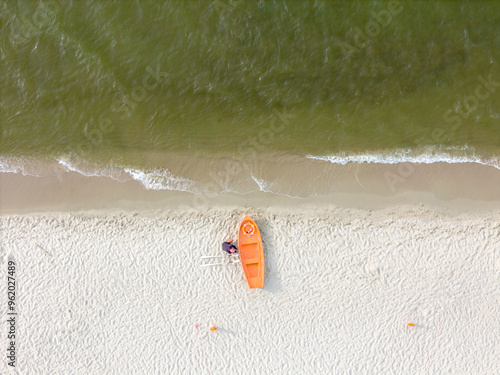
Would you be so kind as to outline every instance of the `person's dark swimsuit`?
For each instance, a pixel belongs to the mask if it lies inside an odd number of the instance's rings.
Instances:
[[[237,248],[236,246],[232,244],[227,242],[223,242],[222,245],[222,250],[229,254],[234,254],[229,250],[232,249],[237,250]]]

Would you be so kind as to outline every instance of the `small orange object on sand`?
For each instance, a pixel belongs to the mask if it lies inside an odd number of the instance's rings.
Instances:
[[[214,326],[213,326],[209,329],[212,331],[216,331],[218,329]]]
[[[408,323],[408,326],[412,327],[415,325],[412,323]]]
[[[249,216],[245,216],[239,227],[239,235],[238,248],[241,263],[249,288],[262,288],[264,285],[264,270],[265,268],[263,247],[260,232],[256,224]]]

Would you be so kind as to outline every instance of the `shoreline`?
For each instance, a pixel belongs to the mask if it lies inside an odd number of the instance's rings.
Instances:
[[[60,170],[55,174],[42,177],[26,176],[19,173],[0,173],[0,214],[105,209],[143,210],[159,208],[179,208],[189,211],[202,211],[214,206],[296,207],[306,209],[317,207],[336,207],[371,209],[423,203],[428,206],[459,212],[472,210],[493,211],[500,209],[500,170],[493,167],[471,163],[455,164],[438,163],[432,164],[360,164],[334,165],[324,160],[315,171],[299,163],[293,173],[282,174],[279,181],[271,181],[274,171],[282,169],[278,159],[273,166],[261,170],[261,174],[267,181],[267,185],[259,184],[259,180],[252,181],[252,187],[246,187],[246,193],[220,192],[221,182],[208,181],[203,185],[206,189],[197,194],[185,191],[165,190],[148,190],[139,181],[131,179],[120,181],[107,177],[85,176],[79,173]],[[304,198],[295,197],[313,184],[321,192]],[[273,192],[273,186],[279,183],[282,188],[280,193]]]

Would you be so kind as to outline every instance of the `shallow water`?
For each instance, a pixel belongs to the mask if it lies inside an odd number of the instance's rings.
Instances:
[[[32,160],[57,161],[66,167],[90,174],[109,174],[118,179],[120,175],[145,180],[144,173],[160,170],[163,177],[171,175],[177,154],[187,164],[198,158],[241,160],[250,170],[255,161],[285,154],[308,155],[311,162],[319,157],[333,163],[362,162],[460,162],[469,160],[497,166],[500,153],[500,28],[500,3],[459,1],[424,2],[420,1],[397,2],[373,1],[334,2],[324,1],[223,2],[195,1],[165,3],[153,1],[127,2],[84,1],[4,2],[1,6],[1,138],[2,171],[34,169]],[[197,180],[196,165],[189,165],[158,188],[177,189],[170,181]]]

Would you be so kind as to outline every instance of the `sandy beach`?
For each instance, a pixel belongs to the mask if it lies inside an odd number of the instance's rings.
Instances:
[[[5,281],[8,261],[15,261],[17,289],[17,361],[15,370],[0,360],[0,372],[26,374],[407,374],[499,374],[500,229],[498,210],[477,212],[455,211],[415,203],[372,210],[329,206],[295,207],[291,206],[246,207],[229,205],[188,212],[180,208],[83,210],[68,212],[47,211],[3,214],[0,218],[2,235],[1,272]],[[247,214],[255,219],[262,233],[266,260],[266,283],[263,289],[248,290],[240,265],[200,267],[200,255],[220,255],[220,242],[235,235],[240,221]],[[7,319],[2,319],[1,332],[8,332]],[[8,347],[6,336],[2,333],[2,348]]]

